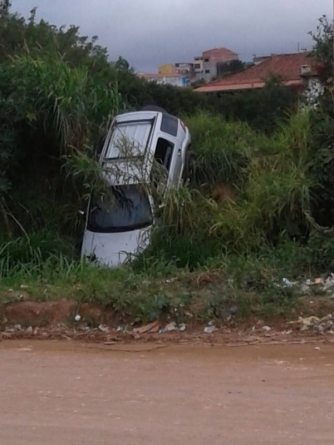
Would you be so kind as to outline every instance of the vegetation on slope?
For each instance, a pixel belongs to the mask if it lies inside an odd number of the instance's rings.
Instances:
[[[85,298],[98,298],[118,286],[117,282],[127,283],[127,276],[135,278],[130,287],[145,277],[167,276],[195,270],[218,270],[226,277],[234,277],[240,288],[246,283],[270,283],[269,276],[298,275],[332,270],[334,257],[333,226],[334,215],[333,142],[333,90],[329,79],[333,62],[331,50],[334,29],[325,19],[321,20],[315,39],[314,55],[323,67],[322,76],[326,91],[317,110],[307,110],[299,105],[296,94],[271,81],[262,91],[222,96],[197,94],[190,89],[180,89],[148,83],[137,77],[124,59],[110,63],[106,49],[97,44],[97,39],[80,36],[78,27],[58,28],[43,21],[35,22],[35,10],[27,20],[8,12],[3,3],[0,21],[0,198],[0,274],[3,288],[28,281],[43,286],[58,283],[83,283]],[[111,120],[116,113],[139,108],[148,104],[158,104],[174,114],[183,116],[192,133],[193,147],[197,158],[195,172],[192,182],[169,196],[150,248],[121,271],[93,271],[78,260],[83,226],[78,210],[83,208],[97,176],[96,157]]]

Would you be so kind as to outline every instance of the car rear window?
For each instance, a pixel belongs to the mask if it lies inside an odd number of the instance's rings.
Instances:
[[[178,119],[175,117],[167,114],[163,114],[161,126],[161,131],[175,137],[177,136],[178,128]]]

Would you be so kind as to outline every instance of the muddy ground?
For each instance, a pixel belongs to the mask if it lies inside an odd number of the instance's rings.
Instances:
[[[271,345],[261,343],[253,346],[229,347],[221,345],[169,345],[163,342],[138,342],[127,344],[105,345],[101,343],[83,343],[79,341],[41,341],[31,340],[5,340],[0,343],[0,391],[1,395],[0,414],[0,445],[47,445],[78,444],[149,445],[153,444],[216,445],[279,445],[286,444],[303,445],[314,444],[329,445],[333,443],[334,407],[334,347],[323,343]]]

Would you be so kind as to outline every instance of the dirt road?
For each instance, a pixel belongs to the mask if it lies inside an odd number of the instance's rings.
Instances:
[[[161,345],[120,346],[122,350],[62,342],[13,341],[0,343],[0,445],[168,445],[172,444],[193,445],[281,445],[286,444],[301,445],[333,444],[334,428],[334,346],[320,345],[320,349],[315,349],[316,345],[259,346],[231,348],[227,347],[169,346],[165,348]]]

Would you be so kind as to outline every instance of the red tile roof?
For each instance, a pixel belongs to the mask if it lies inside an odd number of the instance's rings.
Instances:
[[[210,57],[229,60],[234,59],[238,57],[236,53],[226,48],[215,48],[213,49],[204,51],[202,54],[203,58]]]
[[[261,63],[243,71],[222,79],[219,79],[194,90],[197,92],[208,92],[229,91],[256,88],[262,88],[267,80],[272,76],[279,76],[286,85],[299,85],[303,83],[301,75],[301,67],[304,65],[312,65],[312,60],[309,56],[309,53],[303,52],[304,53],[288,54],[274,55],[266,59]]]

